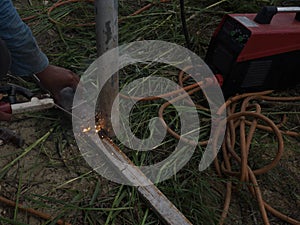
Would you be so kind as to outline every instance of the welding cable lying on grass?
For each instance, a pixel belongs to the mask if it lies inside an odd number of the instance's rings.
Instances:
[[[268,172],[277,165],[283,153],[284,146],[282,134],[289,135],[295,137],[299,137],[300,133],[289,131],[281,131],[279,128],[282,124],[277,125],[271,120],[261,113],[261,107],[256,101],[300,101],[300,97],[276,97],[266,96],[272,92],[270,91],[263,92],[247,94],[236,96],[228,100],[225,104],[228,113],[227,122],[228,125],[225,138],[222,146],[223,160],[220,162],[215,158],[215,168],[220,176],[226,175],[228,177],[238,177],[241,182],[246,183],[248,188],[251,193],[257,200],[264,224],[270,224],[267,214],[267,211],[282,220],[294,225],[300,224],[300,221],[293,219],[288,216],[281,213],[275,209],[263,200],[262,193],[256,178],[256,175],[260,175]],[[261,129],[265,131],[274,133],[277,139],[278,145],[277,153],[272,162],[259,169],[252,170],[248,163],[248,158],[250,151],[250,146],[256,129]],[[232,182],[228,180],[224,207],[220,223],[220,225],[223,224],[229,209],[232,190]],[[232,171],[232,162],[234,161],[240,165],[240,171]],[[235,150],[236,148],[237,136],[239,136],[239,142],[240,156]],[[242,102],[240,110],[237,110],[237,103]],[[258,124],[258,121],[261,121],[268,125],[262,125]],[[250,127],[247,135],[246,131],[246,125]],[[239,135],[235,134],[238,127],[239,129]],[[251,117],[251,121],[247,120]]]
[[[270,224],[267,214],[268,211],[280,219],[294,225],[299,225],[300,222],[278,211],[264,201],[256,177],[258,175],[266,173],[276,166],[280,159],[283,153],[284,147],[282,135],[283,134],[295,137],[299,137],[300,133],[292,131],[283,131],[278,128],[283,124],[276,125],[272,120],[261,114],[261,106],[257,103],[250,103],[251,100],[280,101],[300,101],[300,97],[272,97],[267,95],[272,93],[272,91],[263,91],[265,92],[243,94],[230,98],[219,110],[220,114],[226,107],[228,113],[227,122],[228,126],[223,144],[222,145],[223,161],[220,163],[216,157],[215,162],[215,167],[219,176],[238,177],[240,181],[246,183],[251,193],[257,200],[264,224]],[[248,157],[250,150],[250,146],[254,133],[256,129],[261,129],[275,134],[278,142],[278,150],[276,155],[272,162],[260,169],[252,170],[248,164]],[[231,199],[232,187],[232,181],[227,181],[227,189],[223,212],[221,218],[220,225],[224,224],[229,208]],[[238,127],[240,130],[240,157],[235,151],[236,140],[237,138],[236,131]],[[231,164],[232,159],[240,165],[240,171],[232,171]],[[180,136],[177,134],[164,123],[165,126],[170,134],[179,140]],[[160,109],[159,117],[163,120],[163,110],[171,104],[165,103]],[[236,113],[237,104],[243,99],[241,110]],[[246,133],[246,125],[251,126],[247,135]],[[267,125],[258,124],[258,120],[265,122]],[[252,121],[247,120],[245,119],[251,117]],[[198,143],[202,146],[205,142]]]
[[[94,26],[95,24],[95,22],[84,23],[78,24],[63,24],[60,22],[56,20],[51,17],[51,13],[57,8],[64,5],[77,2],[88,2],[93,4],[94,2],[94,0],[59,0],[49,8],[47,12],[48,18],[53,24],[63,25],[66,26],[79,27]],[[135,16],[143,12],[160,3],[166,3],[172,1],[170,0],[159,0],[161,1],[157,2],[150,3],[136,11],[129,15],[125,17],[118,20],[118,22],[120,22],[129,17]],[[29,18],[32,19],[32,17]]]
[[[270,224],[267,214],[268,211],[280,219],[294,225],[299,225],[300,222],[278,211],[264,201],[257,181],[256,176],[266,173],[276,166],[281,158],[284,148],[282,134],[294,137],[300,137],[300,133],[292,131],[284,131],[280,129],[284,121],[276,125],[273,121],[261,113],[261,107],[256,101],[271,101],[275,102],[286,101],[300,101],[300,97],[275,97],[267,96],[274,92],[270,90],[256,93],[247,93],[235,96],[228,99],[223,106],[221,106],[217,113],[220,114],[226,109],[228,114],[227,117],[227,128],[222,146],[223,161],[219,162],[217,157],[214,163],[218,175],[222,177],[225,175],[228,177],[238,177],[242,183],[247,183],[248,188],[253,196],[257,200],[264,224],[266,225]],[[274,133],[277,138],[278,144],[278,149],[276,155],[271,163],[259,169],[252,170],[248,164],[248,158],[250,150],[250,145],[256,129],[263,130],[269,132]],[[192,95],[202,89],[198,86],[205,87],[212,85],[216,85],[221,82],[220,80],[208,78],[204,81],[186,86],[184,86],[184,81],[188,80],[191,76],[185,76],[182,70],[179,74],[179,85],[183,88],[178,90],[158,96],[145,98],[122,96],[120,97],[133,99],[141,101],[151,101],[160,98],[168,97],[182,92],[187,90],[188,95]],[[188,96],[183,94],[163,104],[160,108],[158,114],[163,125],[169,133],[177,139],[180,139],[188,144],[196,144],[182,137],[168,126],[163,117],[164,110],[173,103]],[[221,216],[220,225],[224,224],[230,205],[232,189],[232,182],[228,181],[226,186],[227,188],[223,212]],[[240,136],[240,156],[234,151],[237,140],[237,136]],[[232,171],[231,165],[233,160],[240,165],[240,171]],[[207,145],[208,140],[198,142],[199,145],[203,146]],[[195,105],[199,109],[209,111],[206,107],[199,105]],[[239,102],[242,102],[240,111],[237,111]],[[246,132],[246,126],[250,126],[248,134]],[[235,134],[238,127],[240,131],[239,135]],[[263,121],[266,125],[259,124],[258,121]],[[218,130],[223,128],[221,122]],[[246,120],[250,118],[253,120]],[[188,67],[185,71],[189,69]]]

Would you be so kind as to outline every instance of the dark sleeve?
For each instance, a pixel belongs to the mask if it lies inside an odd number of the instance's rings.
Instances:
[[[0,0],[0,37],[6,44],[11,54],[12,62],[10,70],[12,74],[17,75],[24,76],[29,75],[40,72],[46,68],[49,64],[48,59],[44,53],[39,48],[35,39],[32,34],[30,28],[23,22],[12,3],[11,0]]]

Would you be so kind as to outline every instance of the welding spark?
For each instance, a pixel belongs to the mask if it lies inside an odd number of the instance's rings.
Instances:
[[[103,128],[105,124],[104,120],[99,117],[101,116],[97,115],[96,118],[96,125],[94,127],[93,131],[99,135],[102,139],[108,136],[107,131]],[[82,132],[85,133],[86,133],[92,130],[92,128],[90,127],[85,127],[87,128],[83,128]]]
[[[85,128],[81,131],[84,133],[89,132],[91,129],[91,127],[86,127],[88,128]]]

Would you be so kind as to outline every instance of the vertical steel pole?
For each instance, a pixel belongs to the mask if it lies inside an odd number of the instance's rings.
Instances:
[[[99,57],[108,50],[118,46],[118,0],[95,0],[96,16],[97,51]],[[149,185],[151,186],[139,187],[137,189],[142,196],[148,201],[160,217],[162,217],[166,224],[171,225],[179,224],[182,225],[192,225],[177,208],[165,197],[155,185]],[[100,93],[100,97],[98,101],[98,104],[100,115],[104,122],[104,127],[110,136],[113,136],[113,132],[111,123],[111,119],[119,119],[117,118],[111,118],[111,113],[112,105],[119,90],[119,83],[118,74],[114,74],[108,81]],[[112,162],[113,164],[120,160],[127,164],[134,165],[122,152],[112,146],[110,142],[108,142],[108,146],[110,146],[113,154],[117,160]],[[127,170],[119,170],[126,176],[132,177],[136,175],[137,179],[147,179],[143,173],[138,169],[134,169],[129,174]],[[99,82],[101,82],[101,74],[99,74]],[[118,62],[116,59],[115,65],[118,66]],[[116,168],[121,165],[118,162]],[[105,143],[108,140],[104,139]],[[110,61],[110,66],[112,66]]]
[[[96,26],[96,33],[97,53],[99,57],[108,50],[109,50],[118,46],[118,0],[95,0]],[[101,123],[103,127],[108,133],[109,136],[114,136],[111,120],[111,112],[113,103],[118,93],[119,89],[119,85],[118,72],[110,78],[101,91],[98,102],[99,114],[101,119]],[[101,82],[101,74],[99,74],[99,82]],[[118,61],[116,60],[116,66],[118,66]],[[118,119],[117,117],[112,119]],[[114,66],[113,64],[109,66]]]

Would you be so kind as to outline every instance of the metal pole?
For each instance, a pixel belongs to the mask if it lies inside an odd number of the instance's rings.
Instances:
[[[118,46],[118,0],[95,0],[96,26],[96,35],[97,53],[99,57],[108,50],[109,50]],[[110,78],[104,86],[100,93],[98,104],[99,113],[102,125],[104,130],[107,131],[110,137],[114,136],[111,120],[111,112],[113,103],[118,93],[119,89],[119,85],[118,72]],[[100,73],[98,81],[101,82],[101,75]],[[115,65],[117,68],[118,62],[116,59]],[[118,119],[117,117],[112,119]],[[113,64],[109,66],[114,66]]]
[[[95,0],[96,17],[97,52],[99,57],[108,50],[118,46],[118,0]],[[155,211],[163,220],[167,225],[192,225],[184,216],[160,191],[154,184],[147,186],[142,186],[137,188],[138,192],[143,196]],[[100,116],[104,123],[103,127],[108,133],[110,137],[114,135],[112,128],[111,119],[119,119],[117,118],[111,118],[111,111],[113,103],[119,91],[119,85],[118,72],[110,78],[100,93],[100,97],[97,104],[99,109]],[[127,164],[134,165],[121,150],[111,147],[111,152],[108,154],[117,158],[117,160],[111,162],[114,164],[120,160]],[[119,170],[126,178],[134,176],[136,180],[142,179],[147,179],[142,172],[134,167],[133,171],[130,171],[134,174],[127,173],[127,170]],[[108,146],[111,146],[110,141],[104,140]],[[97,81],[101,82],[101,74],[99,74],[99,80]],[[115,66],[118,66],[118,62],[116,59]],[[117,163],[116,167],[118,170],[119,163]],[[111,61],[109,66],[113,66]]]

